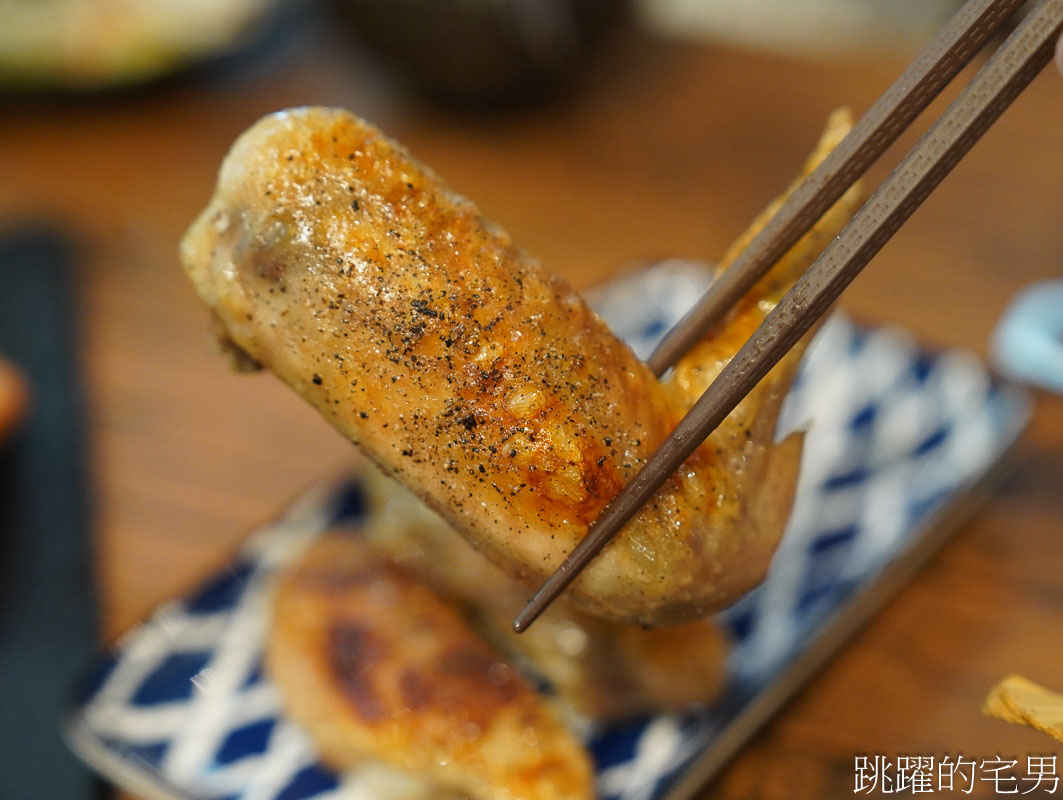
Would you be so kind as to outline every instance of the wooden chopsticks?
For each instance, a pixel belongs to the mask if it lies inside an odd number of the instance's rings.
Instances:
[[[965,4],[858,122],[826,159],[806,178],[761,231],[683,319],[667,333],[646,362],[658,377],[688,351],[769,269],[881,155],[984,45],[988,38],[1025,0],[974,0]]]
[[[834,240],[767,317],[634,478],[605,508],[583,539],[515,619],[513,629],[522,633],[548,606],[798,340],[806,332],[1052,57],[1055,41],[1063,27],[1063,0],[1041,0]],[[814,222],[852,184],[947,83],[1021,3],[1016,0],[969,0],[826,160],[804,182],[720,280],[666,338],[651,358],[651,367],[660,375],[708,329]]]

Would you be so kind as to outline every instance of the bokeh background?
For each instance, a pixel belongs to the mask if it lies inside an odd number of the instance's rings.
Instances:
[[[356,455],[295,397],[268,376],[236,377],[211,353],[205,314],[180,272],[175,253],[180,234],[210,196],[218,164],[234,138],[262,114],[293,105],[322,104],[349,107],[407,145],[554,270],[583,289],[661,257],[711,260],[794,175],[829,112],[841,104],[863,112],[957,6],[953,0],[400,0],[169,2],[145,0],[0,0],[0,354],[15,362],[30,390],[26,409],[0,449],[0,798],[110,796],[68,753],[57,732],[70,687],[90,655],[227,561],[244,533],[311,482],[349,468]],[[1020,670],[1062,687],[1063,408],[1060,397],[1035,388],[1036,411],[1023,449],[1004,484],[943,554],[735,763],[713,788],[722,797],[822,797],[850,791],[854,752],[1045,751],[1051,743],[976,714],[982,693],[1005,671]],[[988,358],[994,328],[1015,292],[1060,275],[1063,256],[1063,80],[1043,74],[846,294],[842,304],[864,323],[900,325],[931,348],[960,346]]]

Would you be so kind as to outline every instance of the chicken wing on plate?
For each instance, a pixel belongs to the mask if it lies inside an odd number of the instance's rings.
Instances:
[[[593,797],[590,760],[579,741],[565,729],[549,702],[466,624],[454,606],[403,569],[375,556],[359,538],[336,533],[323,536],[281,579],[275,595],[266,666],[281,690],[287,713],[309,731],[325,761],[337,769],[383,765],[394,772],[393,782],[420,782],[425,797],[466,797],[475,800],[576,800]]]

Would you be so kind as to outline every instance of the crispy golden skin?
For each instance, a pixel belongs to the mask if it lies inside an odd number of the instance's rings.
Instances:
[[[239,138],[221,168],[216,194],[185,237],[181,250],[185,270],[235,346],[282,378],[389,473],[398,478],[498,565],[527,580],[542,580],[558,567],[602,508],[638,470],[707,383],[782,294],[782,290],[847,219],[854,199],[848,195],[715,331],[678,366],[671,381],[660,383],[563,281],[552,275],[401,147],[346,111],[309,107],[267,116]],[[672,623],[695,618],[728,604],[761,580],[788,516],[801,447],[799,436],[772,444],[778,410],[799,358],[798,347],[749,396],[573,584],[570,594],[598,614],[645,624]],[[818,158],[841,137],[846,123],[836,120],[828,130]]]
[[[481,555],[439,517],[400,485],[370,467],[364,477],[371,507],[363,533],[376,552],[412,571],[438,591],[462,605],[473,624],[504,651],[513,654],[522,665],[546,680],[564,701],[579,714],[594,720],[614,720],[641,714],[681,709],[713,700],[723,687],[729,638],[711,618],[674,626],[646,628],[591,616],[563,598],[551,605],[533,627],[519,636],[512,631],[511,620],[527,600],[529,590]]]
[[[309,731],[326,762],[339,769],[380,761],[402,771],[427,778],[446,791],[481,800],[566,800],[592,797],[592,769],[581,744],[563,726],[541,695],[468,627],[455,609],[409,573],[373,555],[359,538],[330,533],[315,543],[301,561],[284,575],[277,589],[267,652],[268,671],[281,688],[287,713]]]

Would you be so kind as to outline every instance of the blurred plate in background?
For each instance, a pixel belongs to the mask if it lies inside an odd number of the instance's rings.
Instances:
[[[81,92],[141,84],[244,47],[261,34],[279,6],[278,0],[33,0],[0,0],[0,89],[21,91],[62,90]]]
[[[964,352],[926,353],[903,332],[862,328],[835,314],[817,334],[784,409],[779,430],[808,429],[794,512],[766,582],[721,616],[736,640],[729,664],[729,689],[710,707],[591,728],[586,742],[596,761],[600,796],[627,800],[689,797],[933,551],[949,530],[941,524],[972,498],[975,488],[1013,444],[1028,418],[1025,394],[993,379],[978,360]],[[354,774],[340,778],[318,764],[311,741],[282,714],[279,694],[261,669],[269,582],[274,572],[332,523],[356,524],[365,514],[357,477],[309,491],[275,522],[254,533],[232,567],[187,598],[166,605],[100,661],[80,693],[66,732],[76,752],[110,779],[149,798],[277,800],[376,797]],[[669,262],[611,285],[590,298],[606,319],[643,357],[709,284],[709,270],[695,265]]]

